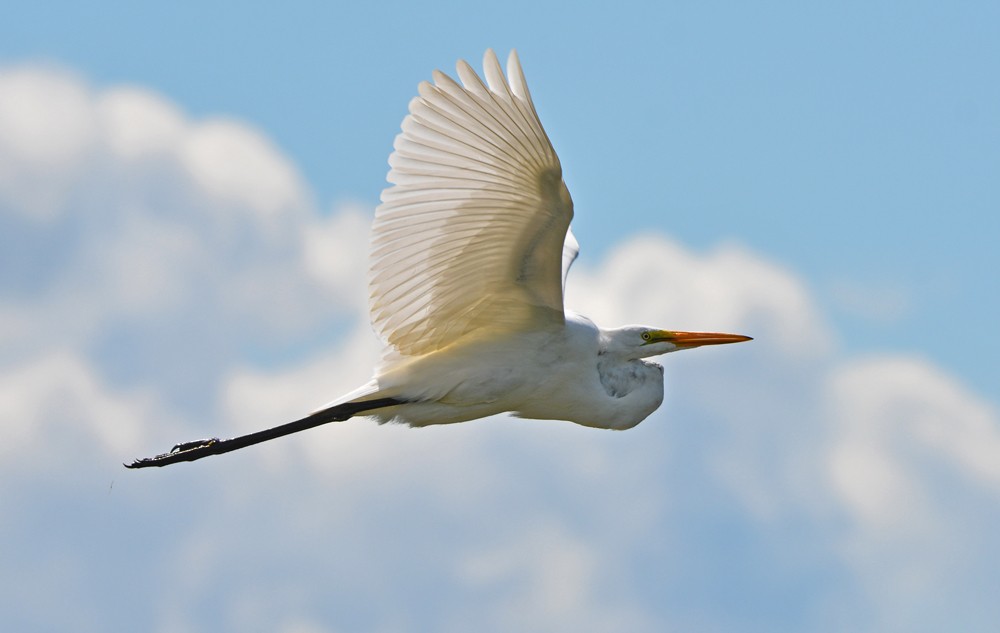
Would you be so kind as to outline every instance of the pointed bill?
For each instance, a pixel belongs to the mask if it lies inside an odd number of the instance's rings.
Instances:
[[[655,333],[654,335],[657,340],[669,342],[680,348],[690,348],[708,345],[716,345],[743,342],[753,340],[752,337],[737,334],[719,333],[694,332],[672,331],[662,330]]]

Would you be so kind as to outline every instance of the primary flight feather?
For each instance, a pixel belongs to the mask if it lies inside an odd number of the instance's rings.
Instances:
[[[563,307],[565,279],[579,248],[570,228],[574,207],[557,156],[538,118],[516,52],[510,52],[506,77],[495,54],[489,49],[484,56],[484,82],[464,60],[457,63],[459,82],[436,70],[433,83],[421,82],[388,161],[391,167],[373,225],[369,279],[369,303],[372,325],[386,347],[371,381],[301,420],[236,438],[199,440],[176,445],[171,452],[132,462],[130,468],[157,466],[223,453],[309,428],[361,414],[417,426],[460,422],[505,412],[527,418],[559,419],[597,428],[626,429],[635,426],[659,406],[663,397],[663,368],[643,359],[681,349],[751,340],[741,335],[673,331],[641,326],[604,329]]]

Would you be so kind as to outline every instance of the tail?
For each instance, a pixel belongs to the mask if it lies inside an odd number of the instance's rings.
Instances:
[[[356,391],[334,401],[304,418],[268,429],[224,440],[214,438],[181,443],[174,446],[169,452],[146,458],[136,459],[125,467],[132,469],[154,467],[160,467],[183,461],[193,461],[206,457],[225,453],[332,422],[343,421],[362,413],[373,410],[405,404],[406,400],[390,397],[363,399],[367,396],[377,395],[377,388],[372,388],[373,384],[369,383]]]

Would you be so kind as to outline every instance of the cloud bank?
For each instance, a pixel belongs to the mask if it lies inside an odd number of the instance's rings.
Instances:
[[[845,356],[806,282],[786,267],[733,243],[699,253],[660,235],[635,238],[616,246],[602,262],[583,260],[571,276],[567,304],[609,326],[633,321],[673,328],[747,332],[754,344],[667,356],[667,398],[661,410],[631,432],[603,432],[561,423],[498,418],[459,426],[414,430],[359,421],[323,428],[236,454],[154,472],[124,472],[118,462],[193,437],[247,431],[292,419],[365,380],[379,350],[365,318],[364,283],[369,210],[345,207],[321,214],[293,162],[251,125],[228,119],[192,120],[167,99],[136,86],[97,90],[66,70],[22,67],[0,70],[0,401],[3,508],[0,619],[18,630],[103,631],[123,627],[162,631],[662,631],[765,630],[862,631],[985,630],[1000,617],[994,596],[1000,575],[994,536],[1000,526],[1000,419],[996,407],[917,354]]]

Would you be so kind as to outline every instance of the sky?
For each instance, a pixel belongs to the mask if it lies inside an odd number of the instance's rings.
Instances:
[[[520,1],[473,8],[462,3],[235,3],[35,2],[8,9],[0,27],[0,463],[6,485],[0,493],[0,626],[17,631],[274,631],[298,633],[441,631],[987,631],[1000,619],[1000,394],[997,284],[1000,195],[1000,8],[994,3],[610,3],[597,9]],[[462,425],[415,430],[354,420],[194,464],[134,473],[120,463],[196,437],[242,433],[296,418],[366,380],[380,351],[366,314],[367,235],[395,135],[418,82],[464,58],[477,68],[487,47],[518,50],[537,109],[558,153],[577,209],[573,228],[583,248],[567,289],[567,304],[609,326],[632,322],[682,329],[734,331],[755,336],[754,343],[666,356],[667,401],[639,427],[620,433],[503,417]]]

